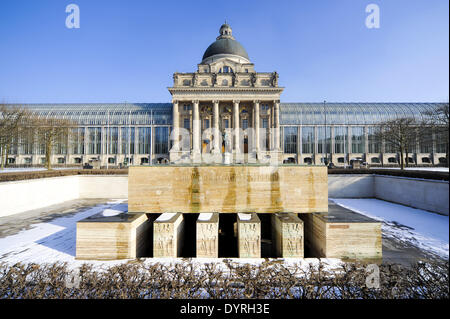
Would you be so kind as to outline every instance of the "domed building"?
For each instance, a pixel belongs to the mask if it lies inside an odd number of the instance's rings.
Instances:
[[[231,27],[225,23],[220,28],[216,40],[207,47],[194,73],[173,73],[173,86],[168,88],[173,103],[46,104],[16,105],[27,108],[41,118],[62,118],[77,123],[70,136],[56,144],[51,159],[53,165],[75,166],[98,160],[103,167],[113,167],[125,164],[142,165],[173,162],[178,163],[204,162],[209,163],[240,163],[283,162],[320,165],[331,161],[337,166],[347,165],[354,159],[360,159],[371,165],[399,165],[400,155],[395,148],[384,140],[380,140],[375,133],[377,125],[381,122],[402,117],[412,117],[419,121],[427,117],[427,112],[441,103],[279,103],[284,88],[278,86],[278,72],[257,72],[245,48],[236,40]],[[433,165],[446,163],[446,140],[440,131],[430,128],[423,134],[418,135],[405,160],[411,165]],[[32,137],[17,136],[7,155],[9,165],[28,166],[45,164],[45,147]]]
[[[196,72],[192,73],[175,73],[173,87],[169,88],[173,101],[173,114],[174,136],[180,136],[174,143],[170,153],[170,162],[195,162],[208,161],[221,163],[225,161],[237,163],[252,162],[259,162],[263,160],[282,161],[279,132],[280,132],[280,98],[283,88],[278,86],[278,74],[274,72],[256,72],[244,47],[234,38],[231,27],[225,23],[220,28],[218,37],[206,50]],[[192,126],[192,135],[187,133]],[[229,158],[224,159],[224,154],[228,154]],[[181,129],[185,134],[180,134]]]

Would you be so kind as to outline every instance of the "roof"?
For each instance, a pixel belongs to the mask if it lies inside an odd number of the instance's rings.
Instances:
[[[242,45],[237,41],[233,39],[229,38],[221,38],[212,43],[206,50],[203,56],[202,61],[209,57],[220,54],[228,54],[240,56],[248,60],[250,60],[246,51]]]
[[[418,121],[426,119],[426,112],[438,106],[447,103],[324,103],[280,103],[280,125],[322,125],[326,123],[328,125],[345,125],[354,124],[358,125],[375,124],[389,120],[402,117],[412,117]]]

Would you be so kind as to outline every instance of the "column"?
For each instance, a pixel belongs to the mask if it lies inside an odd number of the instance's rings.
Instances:
[[[276,213],[271,215],[272,219],[272,241],[274,244],[274,248],[276,257],[289,258],[304,258],[304,231],[303,222],[296,214],[290,213]]]
[[[280,149],[280,130],[279,111],[279,101],[274,101],[274,111],[275,109],[274,116],[274,125],[275,129],[274,136],[275,141],[274,142],[274,147],[276,151],[279,151]]]
[[[234,140],[234,147],[235,153],[240,153],[239,144],[239,105],[240,101],[238,100],[234,100],[233,103],[233,120]]]
[[[260,149],[260,129],[259,131],[260,125],[260,112],[259,114],[260,106],[260,101],[256,101],[258,100],[254,101],[254,122],[255,142],[255,149],[256,153],[258,153]]]
[[[195,154],[200,154],[200,144],[199,146],[200,139],[200,128],[199,107],[199,102],[198,100],[194,100],[193,102],[192,100],[193,106],[193,147],[192,152]]]
[[[174,100],[173,103],[173,131],[172,133],[174,138],[173,142],[173,146],[172,150],[175,151],[179,151],[180,147],[179,146],[179,126],[180,128],[179,121],[179,104],[177,100]]]
[[[219,217],[219,213],[201,213],[197,219],[196,228],[196,254],[197,258],[218,258],[218,247]]]
[[[261,223],[256,213],[238,213],[237,221],[238,239],[238,250],[239,258],[261,258]]]
[[[163,213],[153,222],[153,257],[175,258],[180,256],[181,249],[183,244],[184,224],[183,214],[179,213]]]
[[[220,147],[219,143],[220,139],[219,122],[219,102],[220,101],[217,100],[213,101],[213,137],[214,135],[213,144],[213,153],[220,153]]]

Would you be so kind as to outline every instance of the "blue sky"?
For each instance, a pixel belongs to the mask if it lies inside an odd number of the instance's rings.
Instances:
[[[15,103],[154,102],[171,102],[167,87],[172,85],[172,72],[194,72],[207,46],[217,38],[219,27],[226,19],[233,29],[233,35],[246,49],[258,72],[279,72],[279,85],[286,87],[281,102],[428,102],[447,102],[449,98],[449,4],[447,0],[405,0],[365,1],[361,0],[269,1],[264,0],[228,1],[194,0],[188,1],[98,0],[1,0],[0,5],[0,102]],[[365,8],[371,2],[380,6],[380,29],[368,29],[365,24],[366,16]],[[72,2],[80,7],[80,29],[68,29],[65,25],[67,14],[64,9]]]

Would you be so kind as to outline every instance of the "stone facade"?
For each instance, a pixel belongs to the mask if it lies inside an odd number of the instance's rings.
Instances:
[[[241,51],[231,52],[221,48],[214,51],[212,56],[206,56],[198,66],[197,72],[191,73],[173,73],[173,87],[168,88],[173,100],[173,128],[172,135],[173,145],[170,151],[170,161],[174,163],[201,162],[228,163],[259,162],[263,159],[281,160],[280,143],[280,98],[283,88],[278,86],[278,72],[264,73],[255,72],[254,67],[241,47]],[[210,47],[222,40],[232,41],[232,44],[237,43],[232,36],[230,27],[225,25],[220,28],[221,33],[215,42]]]

